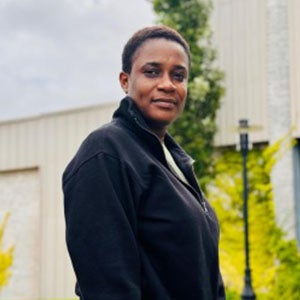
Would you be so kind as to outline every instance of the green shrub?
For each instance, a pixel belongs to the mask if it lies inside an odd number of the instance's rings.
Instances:
[[[251,151],[248,156],[249,198],[249,228],[250,258],[253,286],[258,299],[284,299],[293,300],[300,299],[300,257],[295,240],[286,240],[283,231],[277,226],[275,219],[272,186],[270,179],[270,173],[274,164],[282,153],[282,146],[286,143],[286,139],[282,139],[275,144],[262,149],[256,149]],[[242,197],[241,154],[235,151],[228,149],[219,153],[216,162],[216,176],[208,186],[208,196],[217,213],[219,219],[221,232],[220,249],[220,256],[222,271],[229,299],[237,299],[236,295],[240,295],[243,286],[244,268],[244,235],[242,205],[243,205]]]
[[[7,284],[9,279],[11,275],[10,268],[12,264],[13,260],[13,247],[11,247],[5,250],[3,248],[3,239],[4,233],[9,216],[9,214],[6,214],[4,219],[0,225],[0,291],[3,286]]]

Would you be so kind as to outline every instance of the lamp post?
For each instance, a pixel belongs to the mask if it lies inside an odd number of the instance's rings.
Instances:
[[[249,148],[248,139],[248,133],[249,129],[248,120],[242,118],[239,122],[240,147],[242,157],[243,193],[243,206],[244,228],[245,255],[245,266],[244,283],[244,287],[241,296],[241,300],[252,300],[256,299],[256,297],[252,287],[251,280],[250,258],[249,255],[250,251],[249,246],[249,241],[248,237],[249,235],[248,228],[249,230],[248,223],[248,188],[247,165],[247,156]]]

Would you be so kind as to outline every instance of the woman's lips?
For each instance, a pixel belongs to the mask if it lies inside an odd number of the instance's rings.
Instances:
[[[172,99],[156,99],[152,100],[153,103],[158,106],[162,108],[168,108],[166,109],[174,108],[175,105],[176,107],[176,100]]]

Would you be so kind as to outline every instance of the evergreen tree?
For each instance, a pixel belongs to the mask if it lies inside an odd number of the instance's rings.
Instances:
[[[211,163],[211,159],[213,151],[213,140],[217,129],[215,121],[216,116],[216,112],[220,105],[220,99],[224,91],[222,84],[223,74],[219,69],[214,66],[216,54],[211,42],[212,33],[209,20],[212,9],[211,1],[205,0],[187,0],[183,1],[175,0],[153,0],[153,7],[158,17],[158,22],[176,29],[189,43],[192,55],[192,59],[188,89],[188,95],[183,115],[171,126],[170,132],[175,138],[196,161],[194,166],[195,172],[201,183],[206,183],[212,172]]]

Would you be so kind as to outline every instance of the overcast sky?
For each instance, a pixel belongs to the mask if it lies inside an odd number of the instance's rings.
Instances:
[[[124,95],[118,83],[118,76],[121,66],[121,52],[124,45],[133,32],[143,27],[154,23],[155,17],[150,3],[145,0],[129,0],[125,1],[115,0],[0,0],[0,120],[4,120],[40,114],[46,112],[119,100]]]

